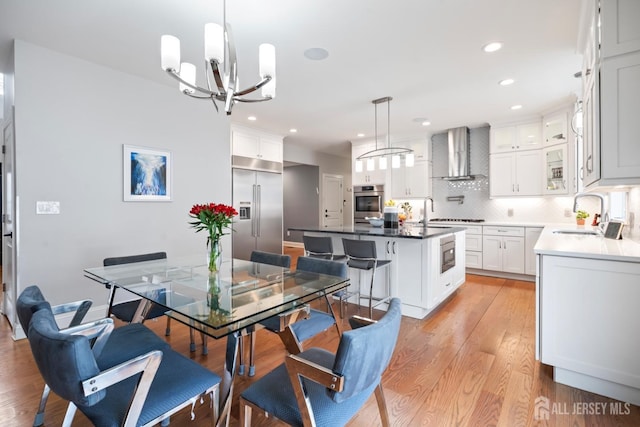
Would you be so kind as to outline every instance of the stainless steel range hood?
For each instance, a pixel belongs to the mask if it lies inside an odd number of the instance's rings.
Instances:
[[[448,176],[441,178],[444,180],[454,181],[467,180],[474,180],[475,176],[470,174],[469,136],[469,127],[460,127],[448,130]]]

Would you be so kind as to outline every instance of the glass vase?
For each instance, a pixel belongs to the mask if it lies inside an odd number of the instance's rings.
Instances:
[[[219,240],[210,239],[208,243],[208,268],[210,272],[218,272],[222,261],[221,246]]]

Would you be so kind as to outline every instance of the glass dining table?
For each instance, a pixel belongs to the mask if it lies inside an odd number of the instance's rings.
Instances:
[[[216,339],[227,337],[224,374],[220,392],[219,425],[229,416],[234,380],[236,373],[239,341],[243,333],[269,318],[279,315],[285,328],[289,313],[308,312],[308,303],[316,299],[325,297],[348,286],[348,279],[334,276],[295,270],[237,259],[231,259],[222,263],[218,273],[209,273],[205,256],[192,256],[84,269],[85,276],[110,288],[110,304],[116,288],[122,288],[140,297],[140,303],[132,321],[142,321],[152,305],[157,304],[167,309],[166,315]]]

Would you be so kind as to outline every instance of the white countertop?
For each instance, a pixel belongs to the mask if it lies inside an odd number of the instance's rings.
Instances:
[[[546,225],[534,248],[535,254],[563,256],[609,260],[640,263],[640,243],[630,239],[617,240],[605,238],[602,234],[596,235],[562,234],[552,233],[556,230],[595,230],[599,227],[583,226],[578,226],[574,224],[559,223],[557,224]]]

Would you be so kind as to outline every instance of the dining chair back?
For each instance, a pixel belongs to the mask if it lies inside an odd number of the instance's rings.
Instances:
[[[250,261],[255,263],[266,264],[284,268],[290,268],[291,264],[291,259],[290,255],[272,253],[263,251],[253,250],[250,255]],[[249,346],[249,363],[248,376],[255,376],[255,365],[254,354],[256,338],[255,329],[249,329],[248,333],[250,345]],[[239,343],[238,374],[243,376],[245,372],[244,347],[244,337],[240,337]]]
[[[252,409],[260,410],[290,425],[297,426],[345,426],[375,392],[383,427],[390,425],[381,382],[382,375],[390,363],[399,333],[401,318],[400,300],[393,297],[384,316],[378,321],[361,318],[350,319],[353,330],[343,332],[336,354],[320,348],[311,348],[297,355],[289,355],[284,363],[249,386],[240,396],[240,426],[250,426]]]
[[[297,354],[303,351],[302,343],[307,340],[325,331],[334,325],[339,337],[342,333],[340,325],[336,320],[329,294],[324,296],[327,304],[327,311],[322,311],[314,308],[310,309],[307,318],[296,321],[290,324],[288,328],[282,329],[278,317],[273,317],[261,322],[266,328],[279,334],[289,353],[293,354]],[[348,268],[345,263],[320,258],[304,257],[299,257],[297,261],[297,266],[296,271],[304,271],[341,277],[347,279],[348,277]]]
[[[77,407],[95,426],[149,426],[162,422],[178,410],[194,404],[208,394],[212,400],[212,419],[217,419],[217,396],[220,377],[191,360],[168,348],[148,352],[111,368],[102,370],[90,344],[90,336],[61,333],[50,310],[42,309],[34,313],[30,323],[28,337],[34,359],[44,380],[54,393],[71,402],[62,426],[70,426]],[[135,339],[128,344],[135,345]]]
[[[71,320],[69,327],[58,332],[69,334],[87,334],[96,333],[100,334],[92,342],[92,346],[98,365],[102,369],[110,368],[132,358],[156,349],[162,349],[170,347],[167,343],[150,330],[141,324],[130,324],[113,330],[113,319],[102,319],[97,321],[81,324],[82,320],[92,301],[87,300],[53,306],[47,301],[38,286],[33,285],[24,289],[19,296],[16,303],[16,310],[21,326],[27,334],[32,317],[37,311],[44,310],[50,311],[54,315],[71,312],[75,306],[80,308]],[[37,427],[44,424],[44,413],[50,390],[49,386],[45,384],[33,425]],[[132,341],[136,345],[131,345]]]

